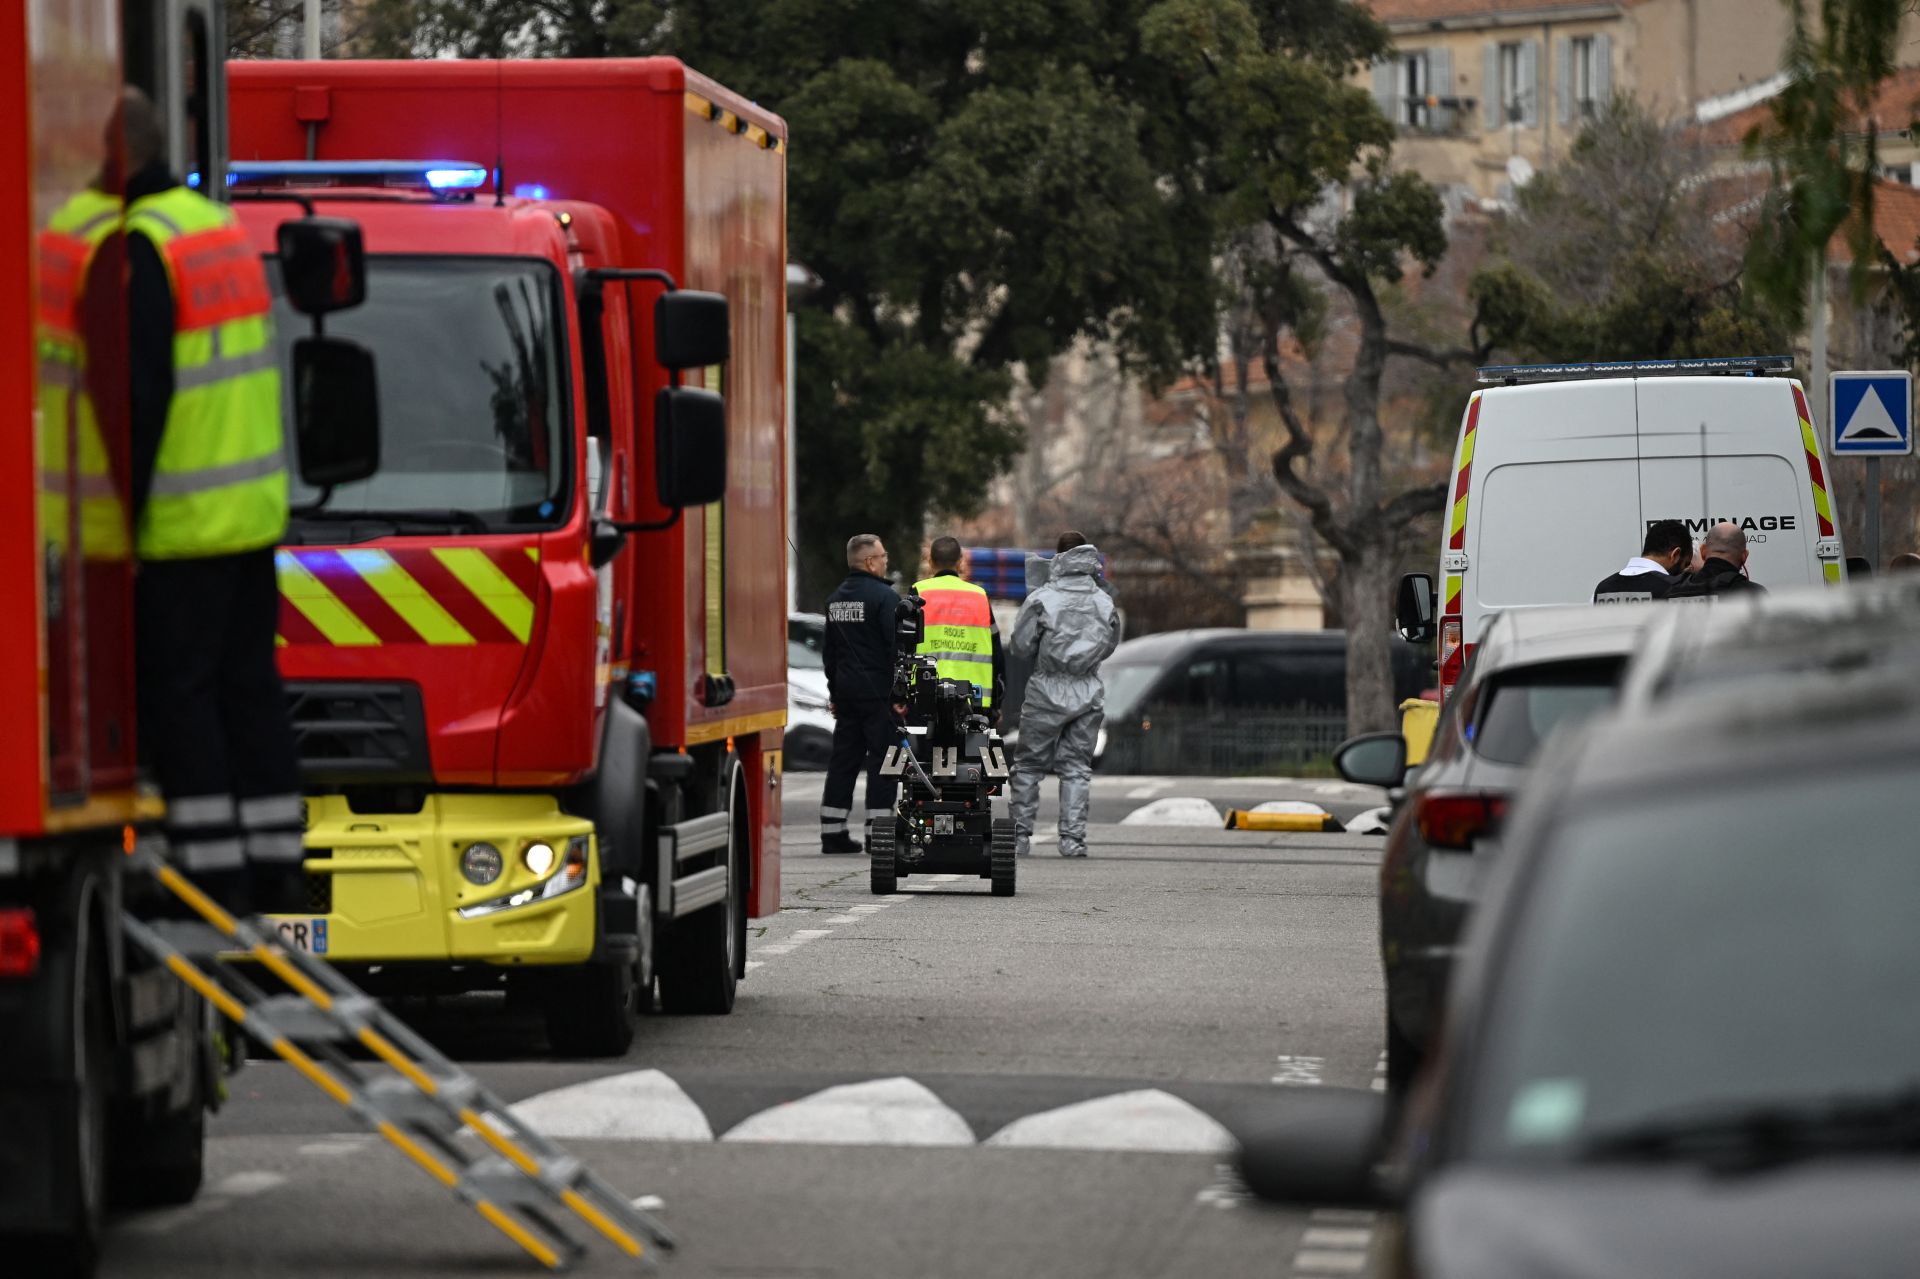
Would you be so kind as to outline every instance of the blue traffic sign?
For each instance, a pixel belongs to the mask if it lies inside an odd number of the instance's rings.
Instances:
[[[1831,373],[1830,452],[1836,456],[1869,456],[1906,455],[1913,452],[1913,400],[1912,373],[1904,371],[1845,371]]]

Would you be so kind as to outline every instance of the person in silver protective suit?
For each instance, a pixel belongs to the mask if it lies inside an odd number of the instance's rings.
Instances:
[[[1120,622],[1113,599],[1100,583],[1101,564],[1097,550],[1085,542],[1061,550],[1051,561],[1046,581],[1029,595],[1018,613],[1009,647],[1010,653],[1031,662],[1033,672],[1026,685],[1011,786],[1018,855],[1029,856],[1042,776],[1051,770],[1059,776],[1059,853],[1064,857],[1084,857],[1094,749],[1103,716],[1104,690],[1098,668],[1119,642]]]

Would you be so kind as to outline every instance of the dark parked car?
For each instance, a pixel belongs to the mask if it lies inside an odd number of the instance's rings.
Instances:
[[[1377,1093],[1330,1093],[1246,1138],[1242,1169],[1256,1194],[1292,1203],[1369,1203],[1402,1209],[1387,1273],[1433,1279],[1698,1277],[1908,1279],[1920,1253],[1920,1063],[1920,851],[1911,796],[1920,757],[1920,684],[1911,671],[1841,671],[1774,678],[1759,698],[1743,683],[1606,714],[1546,748],[1518,805],[1454,984],[1446,1036],[1405,1111],[1391,1175],[1376,1179],[1389,1103]]]
[[[1107,773],[1246,775],[1293,769],[1315,758],[1329,756],[1346,734],[1346,653],[1344,632],[1205,629],[1161,633],[1123,642],[1101,668],[1106,687],[1105,723],[1098,767]],[[1417,697],[1431,682],[1431,661],[1425,651],[1396,638],[1391,642],[1395,699]]]
[[[1611,704],[1639,635],[1655,617],[1650,609],[1573,606],[1509,611],[1488,622],[1435,730],[1426,760],[1411,777],[1387,835],[1380,876],[1380,944],[1387,991],[1386,1039],[1389,1093],[1403,1096],[1438,1028],[1450,968],[1479,882],[1497,849],[1500,820],[1544,739]],[[1397,733],[1369,735],[1344,744],[1334,759],[1346,780],[1392,787],[1403,777],[1405,747]]]

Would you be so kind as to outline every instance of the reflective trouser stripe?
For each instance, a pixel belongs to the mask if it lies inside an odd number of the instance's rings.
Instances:
[[[253,797],[240,800],[238,806],[239,821],[242,826],[253,829],[304,825],[305,807],[300,794],[286,793],[277,795]]]
[[[849,834],[849,824],[844,820],[836,822],[822,821],[820,829],[822,835]]]
[[[248,859],[256,862],[282,864],[298,864],[304,860],[305,852],[302,834],[288,831],[274,832],[250,832],[245,837],[245,851]]]
[[[178,828],[228,826],[235,822],[235,805],[231,795],[216,794],[167,799],[167,825]]]
[[[245,860],[243,844],[239,837],[227,836],[213,839],[175,839],[171,841],[175,859],[182,869],[191,872],[242,868]]]
[[[822,805],[819,810],[822,819],[833,818],[846,818],[850,816],[850,808]]]
[[[866,812],[867,820],[871,821],[889,818],[894,814],[892,808],[869,808]]]

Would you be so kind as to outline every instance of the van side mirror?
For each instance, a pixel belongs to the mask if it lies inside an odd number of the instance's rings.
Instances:
[[[292,393],[295,441],[301,480],[308,486],[321,489],[366,479],[378,471],[380,454],[379,406],[373,353],[356,342],[336,337],[301,337],[292,347]]]
[[[671,509],[702,505],[721,500],[726,491],[727,471],[725,412],[721,396],[708,390],[668,386],[657,393],[654,404],[656,492],[661,504]]]
[[[723,295],[711,292],[681,289],[664,293],[656,300],[654,312],[654,334],[656,359],[664,367],[670,369],[703,368],[725,362],[730,356],[729,303]]]
[[[361,228],[354,220],[311,216],[281,223],[276,236],[281,275],[288,302],[297,312],[316,317],[358,306],[366,299],[365,253]]]
[[[1432,577],[1423,573],[1403,575],[1399,582],[1395,607],[1396,627],[1402,637],[1411,642],[1422,643],[1431,642],[1435,635],[1436,600]]]
[[[1866,557],[1858,556],[1849,556],[1845,558],[1846,575],[1847,579],[1860,578],[1864,579],[1873,575],[1873,565]]]

